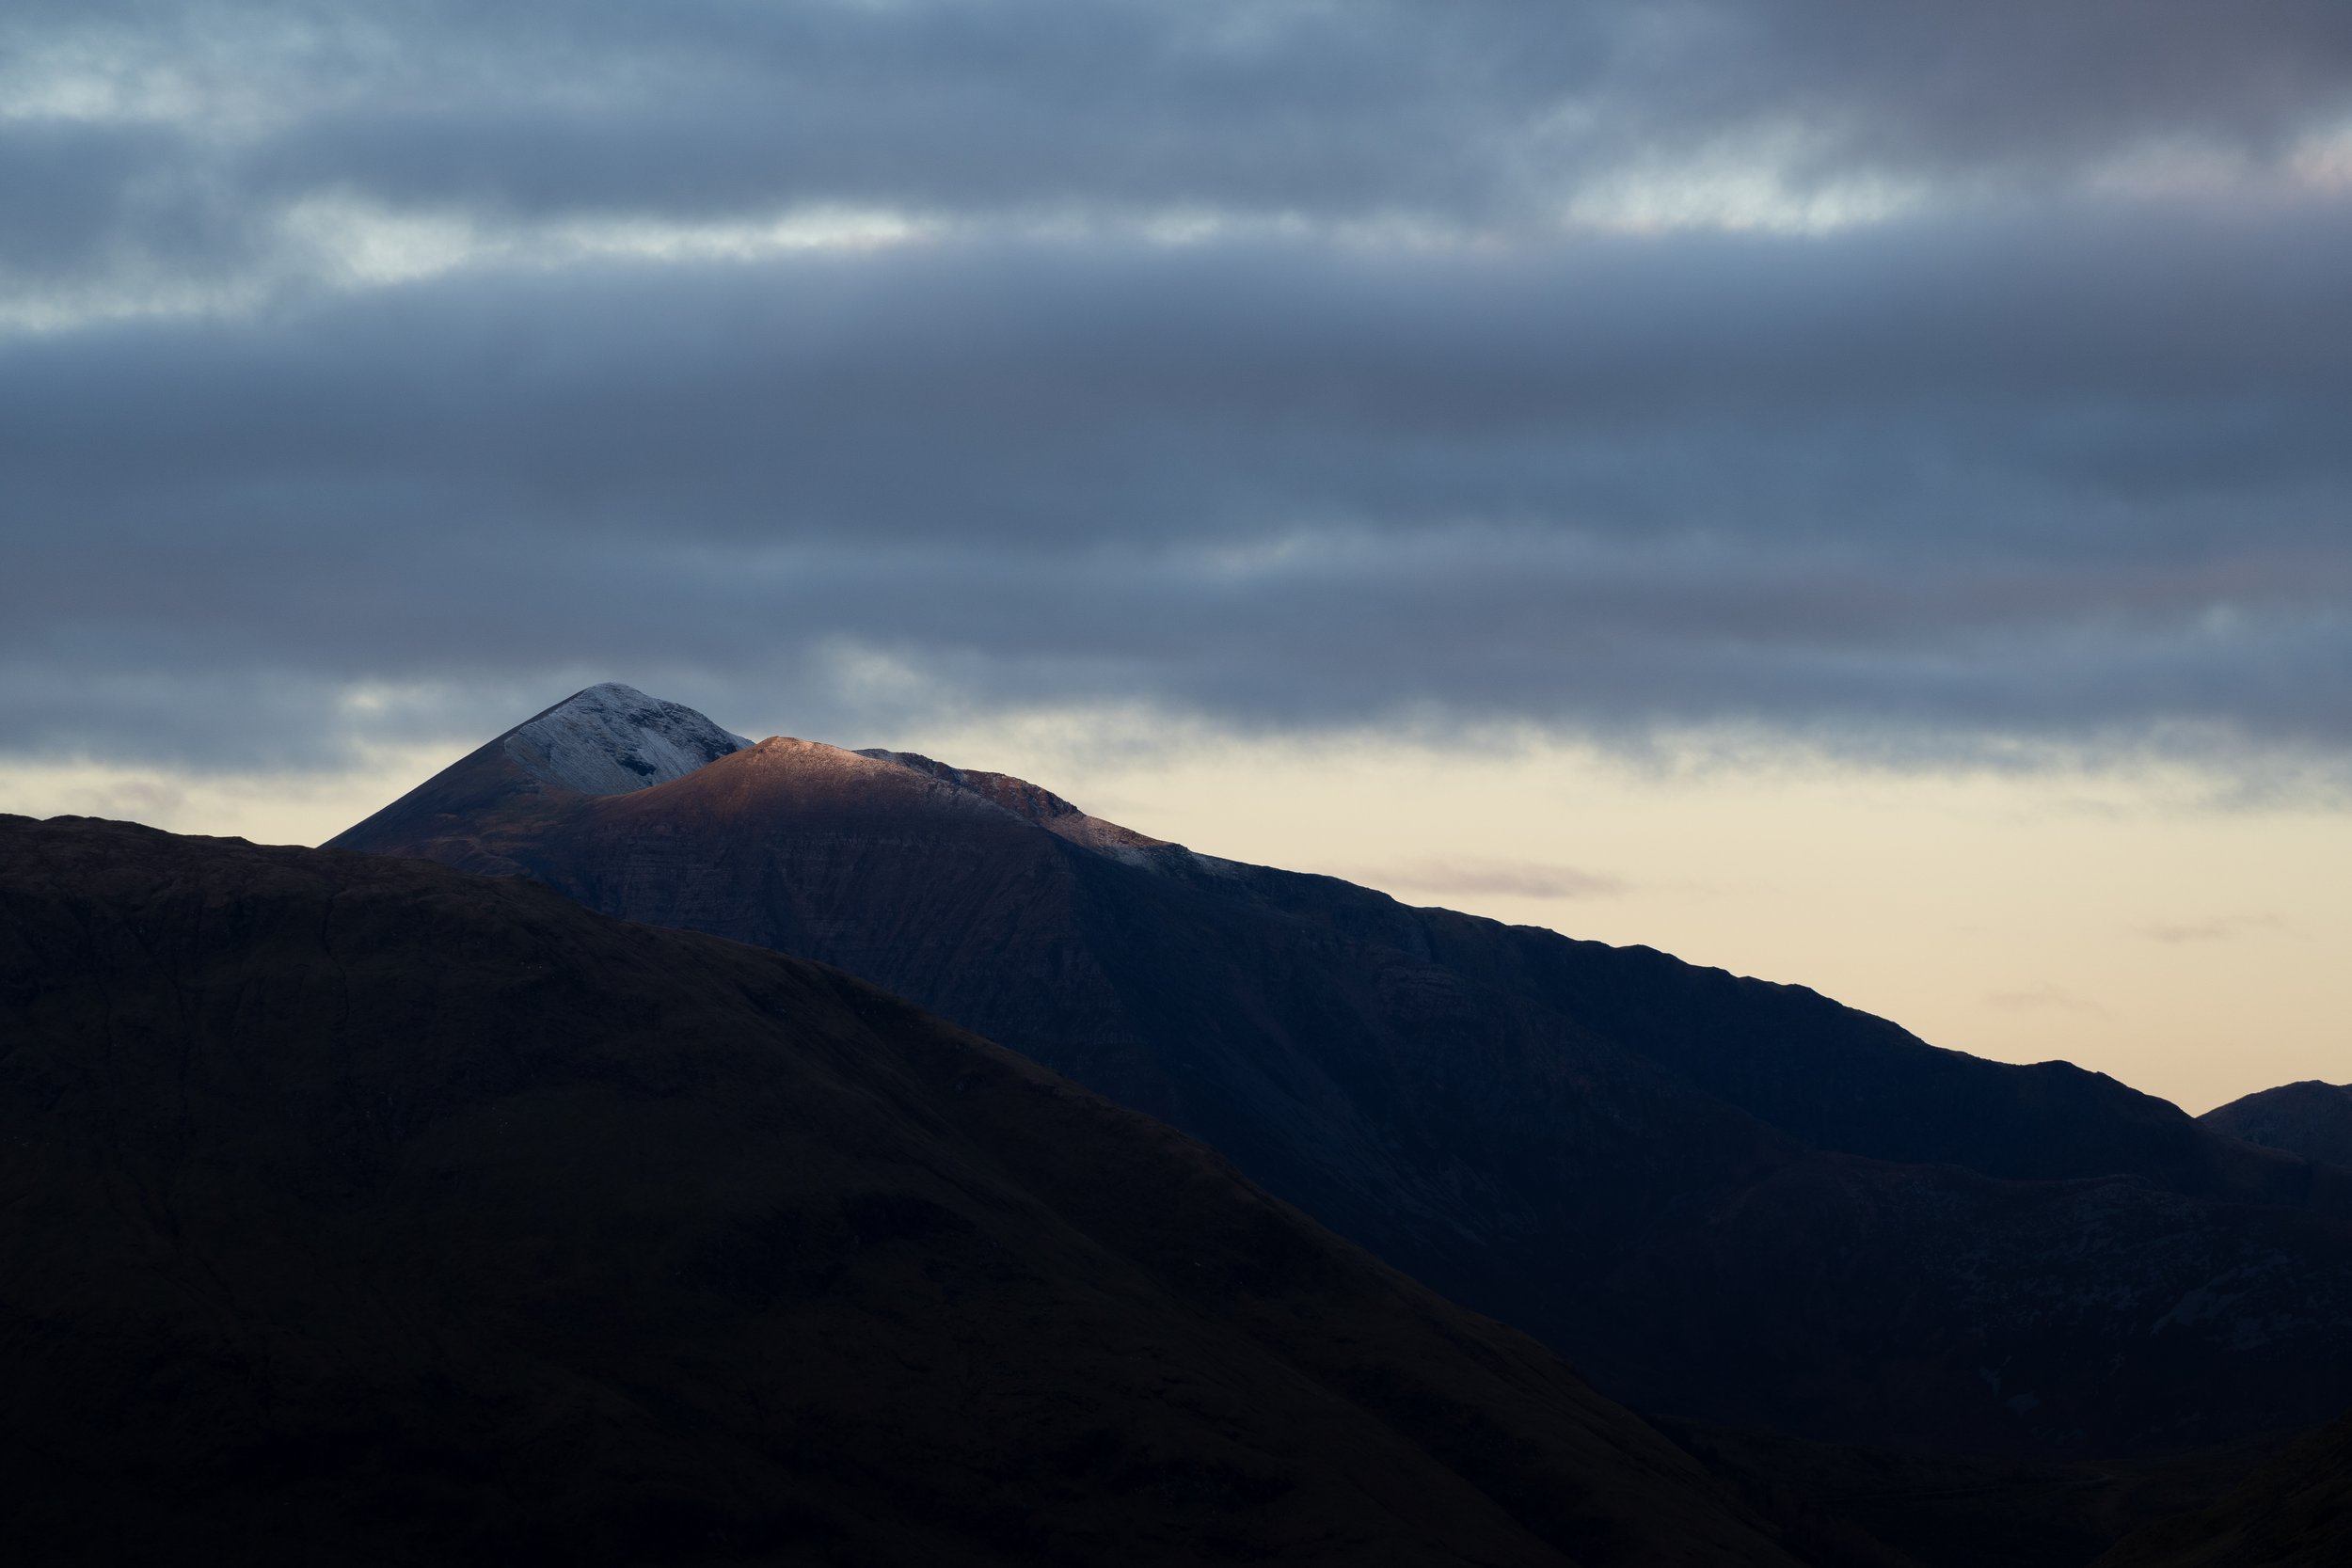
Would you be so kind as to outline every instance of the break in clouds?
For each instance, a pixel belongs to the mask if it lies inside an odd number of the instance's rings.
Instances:
[[[622,677],[752,721],[866,744],[905,710],[1123,705],[1228,728],[1524,725],[1620,740],[1711,726],[1875,752],[2192,744],[2241,755],[2352,750],[2352,16],[2332,0],[2289,3],[1708,4],[737,3],[661,6],[11,5],[0,39],[0,751],[202,766],[330,764],[354,739],[500,723],[586,679]]]

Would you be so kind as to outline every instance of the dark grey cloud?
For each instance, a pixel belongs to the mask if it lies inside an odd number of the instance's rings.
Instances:
[[[1946,182],[2062,179],[2137,150],[2199,148],[2265,159],[2352,104],[2352,19],[2335,0],[1732,0],[1323,4],[1318,0],[918,0],[770,5],[692,0],[654,7],[522,1],[512,5],[19,6],[0,24],[0,49],[27,62],[17,73],[113,83],[115,112],[148,118],[144,155],[126,163],[124,140],[91,135],[49,150],[73,177],[19,183],[9,227],[34,247],[196,255],[190,242],[242,246],[237,219],[328,194],[408,209],[714,217],[812,203],[905,205],[961,214],[1139,212],[1182,205],[1242,214],[1414,217],[1507,229],[1549,221],[1566,201],[1646,159],[1743,158],[1774,147],[1800,186],[1869,175]],[[47,131],[39,116],[0,123],[0,164],[30,160]],[[198,196],[215,221],[192,224],[183,205]]]
[[[1960,7],[1934,0],[1768,0],[1761,5],[1700,8],[1703,68],[1669,113],[1697,119],[1700,104],[1714,104],[1725,122],[1794,110],[1824,126],[1835,156],[1946,166],[2053,167],[2157,139],[2267,150],[2316,113],[2340,111],[2352,61],[2352,17],[2323,0],[2296,0],[2221,9],[2191,0],[1994,0]]]
[[[1120,244],[970,244],[749,266],[599,268],[452,280],[280,311],[265,320],[128,325],[19,343],[0,367],[0,454],[19,493],[131,526],[177,531],[160,502],[317,522],[308,481],[336,485],[346,509],[442,498],[587,531],[663,515],[675,537],[941,541],[1046,546],[1184,533],[1244,540],[1315,522],[1422,527],[1438,519],[1557,521],[1597,532],[1721,530],[1934,543],[1950,525],[2005,535],[2028,557],[2204,554],[2219,514],[2271,539],[2328,541],[2351,455],[2338,436],[2352,373],[2333,325],[2351,300],[2352,214],[2301,211],[2244,221],[2222,236],[2176,235],[2160,214],[1999,225],[1905,224],[1827,242],[1722,237],[1565,242],[1512,252],[1365,257],[1318,243],[1164,250]],[[1955,474],[1948,491],[1922,483],[1940,463]]]
[[[2340,186],[2260,166],[2346,108],[2346,13],[2332,4],[2071,4],[1660,6],[910,4],[439,7],[9,8],[0,157],[0,751],[301,767],[355,737],[489,726],[575,679],[621,678],[758,722],[866,742],[904,706],[1132,703],[1232,726],[1542,724],[1635,741],[1665,725],[1732,725],[1847,748],[2196,744],[2238,751],[2352,749],[2351,209]],[[1915,182],[1901,210],[1816,232],[1605,232],[1559,212],[1650,165],[1787,134],[1785,180]],[[755,223],[810,202],[914,210],[933,225],[904,244],[695,259],[566,251],[560,221]],[[289,215],[341,203],[460,223],[459,255],[350,277]],[[2234,181],[2120,194],[2093,173],[2155,145],[2251,159]]]

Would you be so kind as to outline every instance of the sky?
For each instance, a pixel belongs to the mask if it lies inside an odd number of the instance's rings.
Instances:
[[[899,0],[127,5],[11,0],[0,39],[0,809],[128,816],[179,830],[314,842],[566,691],[611,678],[698,705],[736,730],[919,748],[1038,778],[1097,812],[1215,852],[1358,877],[1400,894],[1812,985],[1954,1047],[2015,1060],[2065,1055],[2199,1109],[2272,1082],[2352,1075],[2352,22],[2340,0],[1645,1]]]

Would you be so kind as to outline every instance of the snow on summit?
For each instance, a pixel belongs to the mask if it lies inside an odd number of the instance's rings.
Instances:
[[[535,777],[588,795],[624,794],[676,779],[751,744],[689,706],[652,697],[623,684],[606,683],[586,689],[512,730],[502,738],[507,755]]]

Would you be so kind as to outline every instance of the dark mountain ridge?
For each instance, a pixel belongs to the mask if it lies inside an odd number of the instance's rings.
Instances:
[[[2352,1087],[2309,1079],[2252,1094],[2208,1112],[2198,1119],[2205,1129],[2252,1144],[2342,1166],[2352,1167]]]
[[[1446,1293],[1548,1338],[1614,1395],[1647,1409],[1838,1440],[2018,1452],[2106,1452],[2216,1441],[2323,1419],[2352,1401],[2352,1179],[2333,1167],[2214,1135],[2168,1103],[2061,1062],[2017,1068],[1947,1052],[1809,991],[1395,900],[1337,880],[1225,862],[1100,823],[1036,785],[915,758],[775,737],[646,789],[589,796],[531,775],[501,737],[334,842],[537,879],[608,913],[720,934],[840,965],[1207,1140],[1268,1187]]]
[[[120,823],[0,817],[0,1459],[10,1480],[9,1558],[17,1562],[1170,1564],[1230,1559],[1340,1564],[1794,1564],[1690,1459],[1522,1336],[1453,1307],[1266,1196],[1201,1147],[838,973],[705,936],[623,925],[534,886],[374,857],[181,838]]]

